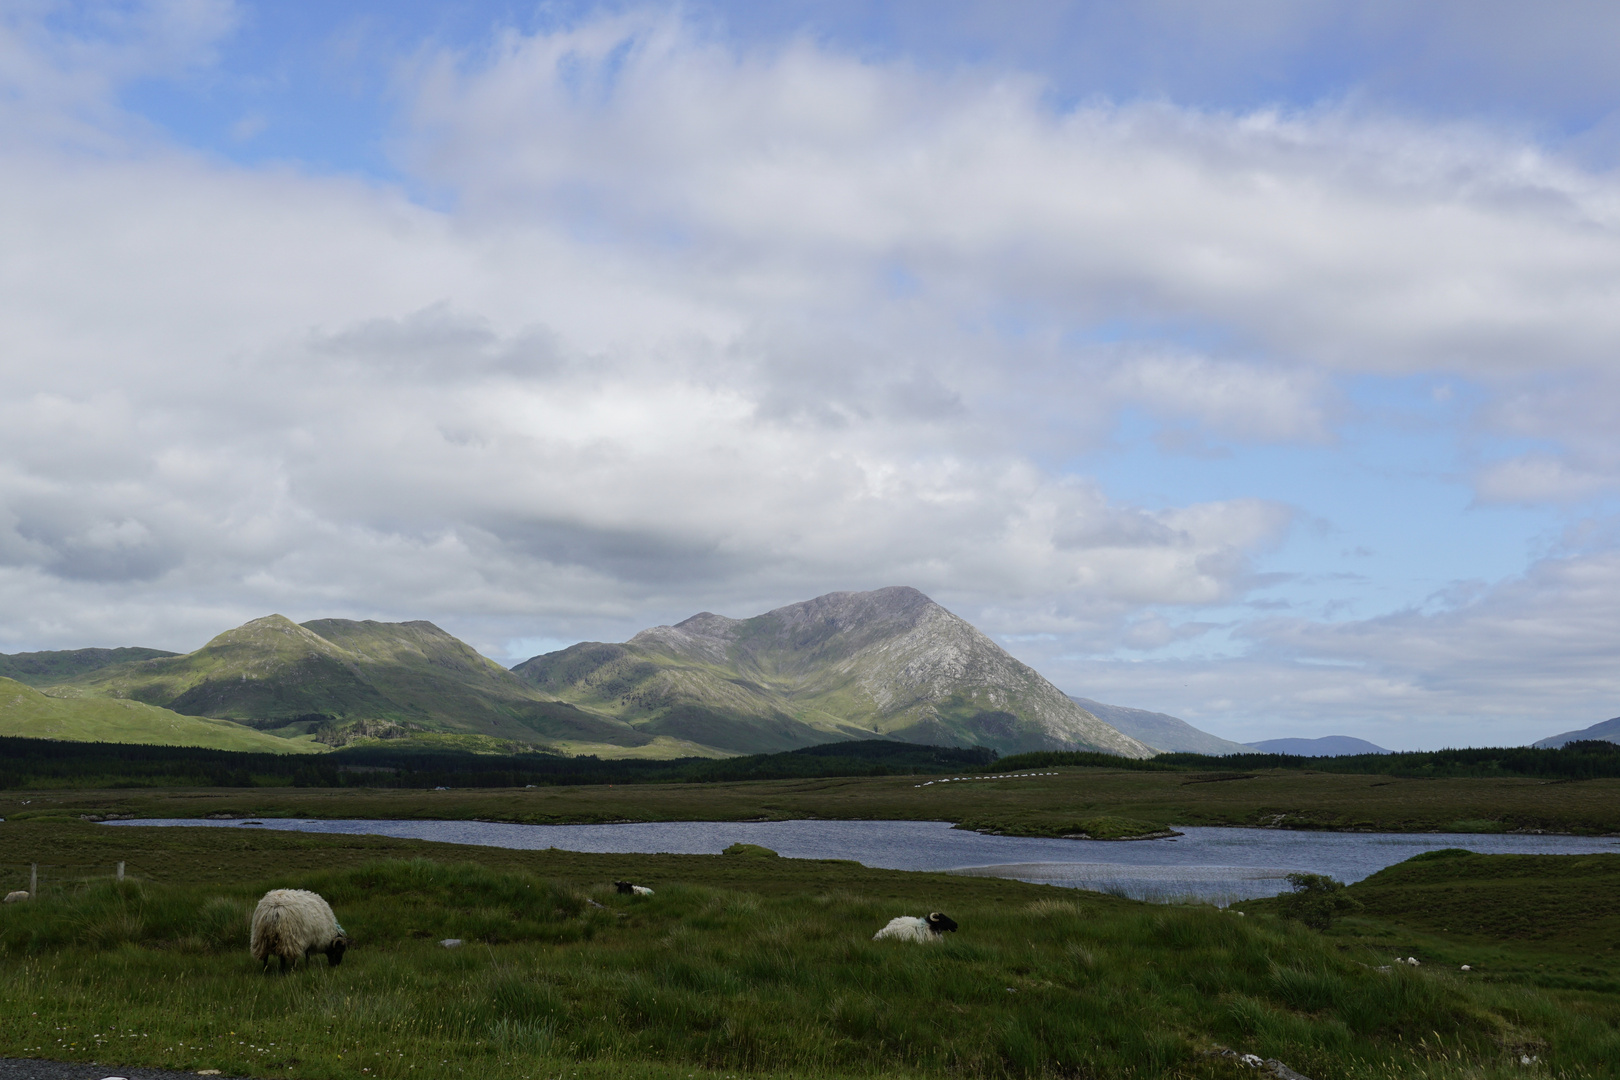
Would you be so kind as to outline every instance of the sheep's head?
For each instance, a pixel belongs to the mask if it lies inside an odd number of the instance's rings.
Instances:
[[[627,895],[632,894],[634,887],[631,882],[619,880],[614,882],[614,886],[617,893]]]
[[[939,912],[934,912],[929,914],[925,920],[930,930],[936,934],[942,934],[946,932],[955,932],[958,928],[958,924],[948,916]]]
[[[345,951],[351,943],[350,938],[345,935],[340,935],[335,938],[325,951],[330,965],[335,967],[341,963]]]

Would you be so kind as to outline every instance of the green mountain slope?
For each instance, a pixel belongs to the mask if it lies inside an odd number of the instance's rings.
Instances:
[[[1196,728],[1182,720],[1168,714],[1106,704],[1070,695],[1073,701],[1115,728],[1161,752],[1183,752],[1220,756],[1254,752],[1250,746],[1221,738]]]
[[[0,676],[33,686],[52,685],[109,666],[133,661],[179,655],[163,650],[134,647],[92,648],[11,654],[0,654]]]
[[[420,732],[444,732],[536,744],[570,743],[640,748],[654,741],[654,735],[554,700],[429,622],[391,623],[319,620],[303,625],[273,614],[219,635],[196,652],[102,668],[56,688],[57,692],[132,699],[190,715],[236,720],[262,728],[320,731],[322,739],[407,736]]]
[[[876,734],[906,741],[947,745],[986,745],[1005,752],[1045,749],[1098,750],[1134,757],[1150,756],[1153,750],[1100,721],[970,625],[913,588],[895,587],[860,593],[834,593],[740,621],[705,612],[676,625],[648,629],[622,644],[585,643],[526,661],[512,669],[545,693],[630,722],[639,729],[745,753],[760,753]]]
[[[135,701],[88,697],[61,699],[48,696],[16,680],[0,677],[0,735],[54,740],[173,745],[265,753],[302,753],[326,749],[307,740],[294,741],[279,738],[230,721],[198,718]]]

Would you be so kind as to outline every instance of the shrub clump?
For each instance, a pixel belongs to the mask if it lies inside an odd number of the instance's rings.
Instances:
[[[1326,931],[1335,917],[1361,909],[1362,903],[1346,892],[1344,884],[1326,875],[1307,873],[1294,873],[1287,876],[1293,892],[1280,897],[1279,908],[1284,917],[1295,919],[1318,931]]]

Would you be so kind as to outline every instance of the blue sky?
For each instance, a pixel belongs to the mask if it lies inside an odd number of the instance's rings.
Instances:
[[[0,650],[138,644],[187,649],[252,616],[430,618],[507,662],[578,639],[614,639],[706,609],[740,617],[827,591],[911,583],[970,619],[1073,694],[1177,714],[1232,739],[1351,733],[1396,748],[1524,742],[1620,713],[1620,449],[1611,433],[1620,329],[1620,74],[1610,60],[1620,14],[1599,3],[1040,3],[795,3],[764,4],[28,2],[0,12],[0,366]]]

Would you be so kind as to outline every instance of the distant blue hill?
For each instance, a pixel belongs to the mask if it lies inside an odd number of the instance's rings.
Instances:
[[[1224,739],[1196,728],[1174,716],[1133,708],[1109,705],[1091,699],[1068,695],[1074,702],[1123,733],[1161,752],[1186,752],[1216,756],[1245,753],[1249,749],[1246,745]]]
[[[1344,756],[1364,754],[1386,754],[1391,752],[1362,739],[1339,735],[1313,739],[1297,738],[1285,738],[1265,740],[1247,745],[1260,752],[1304,756]]]
[[[1535,748],[1559,748],[1569,742],[1581,740],[1603,740],[1620,743],[1620,716],[1580,730],[1567,732],[1538,741],[1532,744]]]

